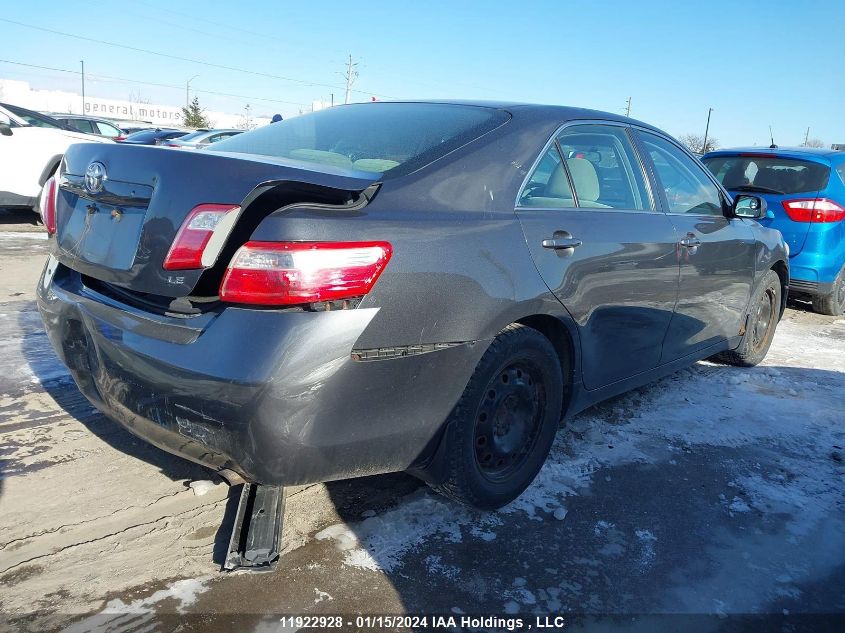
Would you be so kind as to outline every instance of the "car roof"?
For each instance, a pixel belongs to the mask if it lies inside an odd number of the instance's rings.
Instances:
[[[453,99],[426,99],[424,100],[387,101],[366,102],[376,104],[392,104],[403,103],[408,104],[423,103],[471,106],[505,110],[511,113],[514,117],[530,117],[564,121],[578,119],[593,119],[606,120],[635,125],[663,133],[661,130],[647,123],[615,113],[573,106],[519,102],[515,101],[493,100]],[[344,105],[335,107],[348,107]]]
[[[708,152],[704,157],[733,155],[738,154],[745,154],[768,155],[784,157],[807,158],[813,159],[845,156],[843,152],[836,150],[825,148],[795,147],[745,147],[725,148]]]
[[[52,113],[49,115],[53,118],[62,119],[77,119],[94,121],[107,123],[112,125],[119,128],[116,121],[111,120],[104,118],[85,115],[81,115],[64,113]]]

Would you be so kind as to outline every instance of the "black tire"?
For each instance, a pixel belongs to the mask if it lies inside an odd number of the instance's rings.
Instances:
[[[445,476],[442,483],[432,486],[437,492],[462,503],[485,510],[502,507],[518,497],[534,479],[548,456],[560,422],[564,390],[560,361],[550,341],[538,331],[526,326],[512,324],[497,335],[479,362],[463,394],[449,417],[443,441]]]
[[[813,310],[818,313],[831,316],[839,316],[845,313],[845,267],[840,271],[833,283],[832,291],[828,294],[813,296],[812,301]]]
[[[760,363],[765,357],[771,345],[780,316],[782,296],[782,288],[779,276],[773,270],[769,270],[764,276],[750,305],[750,312],[748,316],[746,331],[739,346],[734,350],[730,350],[716,355],[711,359],[718,362],[741,367],[753,367]]]

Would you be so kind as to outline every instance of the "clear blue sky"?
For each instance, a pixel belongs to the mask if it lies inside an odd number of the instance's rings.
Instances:
[[[249,102],[256,115],[291,114],[317,98],[343,100],[342,72],[347,54],[359,61],[355,100],[368,100],[372,94],[396,98],[482,98],[575,105],[622,113],[629,95],[632,99],[631,115],[675,134],[703,133],[708,107],[714,108],[710,132],[722,145],[767,144],[769,123],[780,145],[800,144],[806,130],[826,143],[845,142],[845,1],[800,1],[614,2],[503,2],[487,1],[363,2],[337,1],[126,0],[116,3],[75,0],[29,0],[4,3],[2,18],[86,37],[323,85],[310,85],[206,66],[47,33],[0,21],[0,59],[75,71],[84,58],[90,95],[124,99],[138,93],[156,103],[182,105],[186,80],[197,74],[191,88],[244,95],[249,98],[221,97],[198,92],[204,107],[238,113]],[[35,87],[79,90],[77,75],[0,63],[0,77],[27,80]],[[170,88],[95,79],[96,74],[175,86]]]

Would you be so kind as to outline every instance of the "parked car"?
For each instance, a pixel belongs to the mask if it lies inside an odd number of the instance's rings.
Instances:
[[[118,127],[112,122],[99,118],[80,115],[66,114],[52,114],[51,116],[62,123],[82,133],[101,136],[112,140],[125,137],[124,131]]]
[[[379,102],[336,107],[258,128],[196,153],[145,148],[75,146],[69,151],[48,199],[51,256],[37,289],[39,307],[51,344],[89,400],[129,431],[166,450],[259,484],[290,485],[404,470],[414,473],[453,499],[482,508],[496,508],[514,499],[530,484],[545,460],[562,418],[705,358],[751,367],[765,357],[784,307],[789,262],[780,232],[759,225],[766,201],[746,194],[733,199],[684,147],[658,129],[613,114],[554,106],[419,102]]]
[[[245,130],[233,129],[200,129],[185,135],[177,139],[172,139],[160,144],[164,146],[187,149],[199,149],[239,134],[243,133]]]
[[[45,183],[56,170],[67,148],[73,143],[88,142],[109,142],[102,139],[66,130],[35,126],[12,112],[4,106],[0,106],[0,207],[21,207],[36,208],[39,196]]]
[[[69,131],[74,131],[74,129],[58,121],[47,115],[15,105],[6,103],[0,103],[0,106],[22,119],[32,126],[48,128]]]
[[[789,292],[810,297],[815,311],[826,315],[841,315],[845,310],[845,153],[825,149],[772,147],[767,149],[752,147],[720,150],[708,153],[702,160],[723,185],[734,195],[752,193],[766,199],[770,216],[760,220],[761,224],[781,231],[789,247],[791,276]]]
[[[167,141],[179,138],[184,136],[189,133],[184,130],[154,128],[156,129],[142,130],[128,135],[120,141],[125,144],[144,145],[159,145]]]

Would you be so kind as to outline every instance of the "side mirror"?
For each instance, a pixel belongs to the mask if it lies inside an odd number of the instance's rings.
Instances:
[[[13,132],[11,126],[5,123],[0,123],[0,135],[5,136],[12,136]]]
[[[732,211],[735,217],[759,220],[767,217],[767,204],[765,199],[760,197],[749,195],[738,195],[734,200]]]

